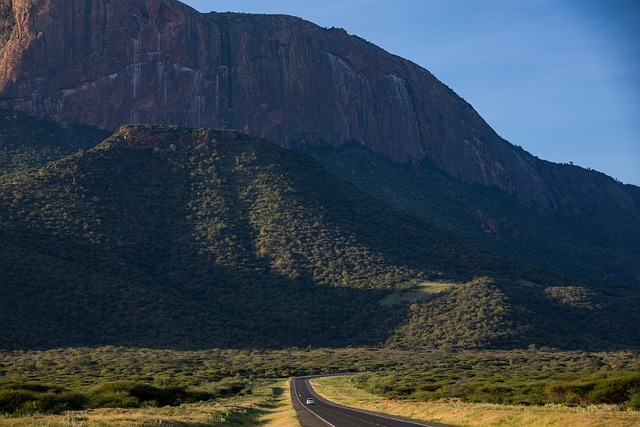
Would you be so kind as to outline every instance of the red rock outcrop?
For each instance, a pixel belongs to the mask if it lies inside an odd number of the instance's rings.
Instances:
[[[471,106],[424,69],[339,29],[324,29],[302,19],[286,16],[232,14],[202,14],[175,0],[88,0],[76,3],[47,0],[0,0],[0,95],[13,100],[14,107],[37,116],[49,116],[60,122],[81,122],[112,130],[125,123],[156,123],[236,129],[267,138],[292,149],[315,144],[339,146],[348,141],[358,141],[374,151],[399,162],[425,158],[457,178],[495,186],[546,206],[552,202],[527,153],[519,152],[496,135]]]

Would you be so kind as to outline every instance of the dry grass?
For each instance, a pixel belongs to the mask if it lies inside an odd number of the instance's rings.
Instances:
[[[63,415],[39,415],[20,418],[0,417],[0,427],[10,426],[15,427],[156,427],[214,427],[232,424],[249,426],[257,424],[268,427],[299,427],[296,415],[291,403],[288,381],[282,380],[275,382],[264,383],[254,388],[252,395],[209,403],[192,404],[173,407],[134,409],[101,409],[86,411],[70,412]]]
[[[175,408],[116,409],[102,409],[73,412],[69,412],[63,415],[37,415],[26,417],[0,419],[0,426],[23,427],[96,427],[111,426],[118,427],[177,426],[194,427],[223,425],[224,417],[230,415],[232,408],[225,405],[214,405],[199,404],[195,405],[185,405]]]
[[[276,396],[271,404],[272,406],[266,411],[264,415],[260,420],[262,425],[268,427],[300,427],[296,412],[293,406],[290,392],[289,381],[285,384],[281,385],[282,393],[280,396]]]
[[[540,407],[485,404],[469,404],[456,401],[447,401],[431,402],[391,400],[382,398],[353,387],[347,377],[332,377],[312,380],[313,386],[319,393],[331,400],[350,406],[428,421],[434,421],[458,426],[479,427],[502,426],[535,427],[640,427],[640,412],[620,411],[613,406],[595,406],[584,408],[571,408],[555,405],[549,405]]]

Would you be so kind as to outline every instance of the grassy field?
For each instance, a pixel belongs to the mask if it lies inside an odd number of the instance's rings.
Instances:
[[[578,408],[573,408],[557,405],[527,406],[485,404],[468,404],[453,399],[429,402],[385,399],[374,395],[353,386],[349,377],[330,377],[312,380],[312,383],[317,392],[335,402],[359,408],[418,419],[445,423],[458,426],[481,427],[498,426],[539,427],[640,427],[640,411],[619,411],[616,406],[601,405]]]
[[[105,408],[86,411],[68,412],[62,415],[36,415],[25,417],[12,417],[0,416],[0,426],[23,427],[148,427],[156,426],[183,427],[212,427],[225,425],[278,427],[283,426],[299,427],[297,417],[291,403],[288,380],[275,380],[258,382],[252,389],[252,393],[245,396],[195,404],[187,404],[176,407],[122,409]]]

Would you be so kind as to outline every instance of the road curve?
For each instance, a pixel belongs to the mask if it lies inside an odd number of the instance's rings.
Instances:
[[[300,423],[302,427],[358,427],[362,426],[373,427],[377,426],[390,427],[414,427],[418,426],[435,427],[453,427],[443,424],[413,420],[347,407],[330,402],[318,395],[309,384],[309,378],[295,378],[291,380],[291,395]],[[316,403],[312,405],[306,405],[307,398],[314,398]]]

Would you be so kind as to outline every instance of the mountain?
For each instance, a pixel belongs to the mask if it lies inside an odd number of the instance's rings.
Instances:
[[[379,345],[430,348],[507,348],[545,345],[560,348],[618,349],[638,347],[638,295],[634,284],[615,285],[541,272],[466,242],[448,232],[391,209],[333,175],[310,157],[297,154],[264,140],[230,131],[140,125],[124,127],[97,146],[30,168],[9,171],[0,175],[0,318],[1,348],[45,348],[65,346],[117,345],[177,348]],[[29,127],[36,129],[45,123],[34,120]]]
[[[291,16],[220,13],[202,14],[175,0],[54,2],[43,0],[0,0],[0,94],[3,106],[39,117],[49,117],[63,124],[83,123],[112,131],[127,123],[157,123],[232,129],[266,138],[284,147],[312,154],[331,170],[378,199],[417,218],[447,225],[450,231],[529,264],[586,277],[640,281],[640,190],[636,186],[624,185],[596,171],[546,162],[500,138],[470,105],[423,68],[338,29],[325,29]],[[384,174],[380,169],[375,177],[388,183],[401,176],[403,185],[393,184],[384,189],[361,172],[355,180],[352,172],[372,169],[366,163],[348,169],[348,158],[354,147],[361,147],[359,158],[392,165]],[[461,188],[475,188],[475,196],[466,199]],[[453,218],[442,206],[454,207]]]
[[[288,148],[316,145],[342,146],[345,142],[356,141],[400,163],[426,157],[455,177],[497,186],[547,207],[551,202],[547,190],[530,163],[491,130],[474,109],[424,69],[338,29],[324,29],[302,19],[286,16],[200,13],[174,0],[90,1],[74,4],[36,0],[14,2],[4,0],[0,10],[5,22],[0,34],[0,93],[21,110],[40,116],[50,116],[61,122],[80,122],[112,130],[126,123],[158,123],[234,129],[269,139]]]

